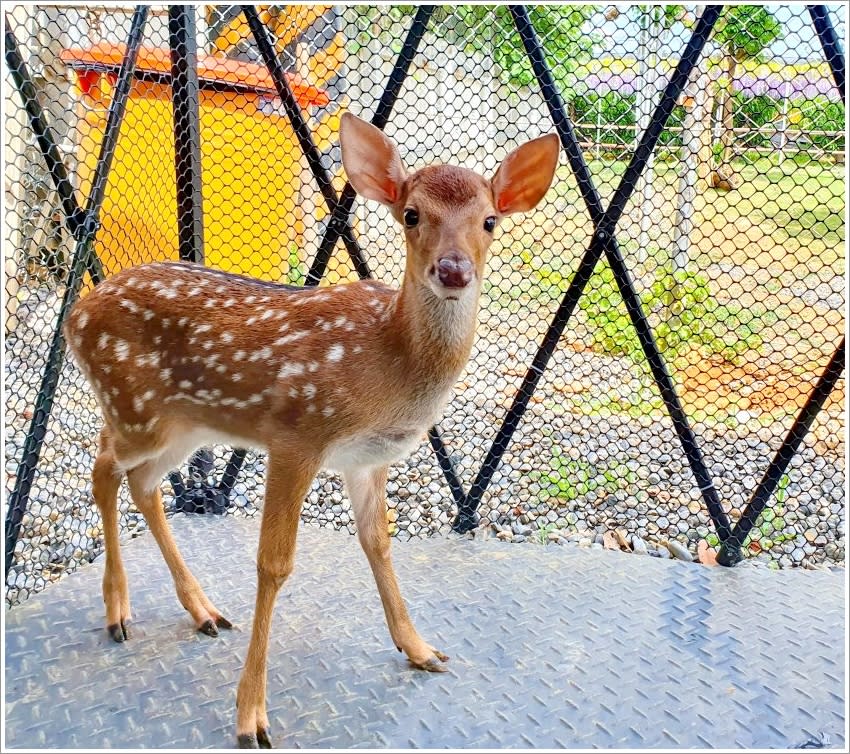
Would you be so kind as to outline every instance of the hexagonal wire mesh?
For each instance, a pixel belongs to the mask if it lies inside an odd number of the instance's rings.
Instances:
[[[551,542],[601,539],[618,529],[626,546],[719,543],[705,501],[712,499],[734,525],[844,335],[845,108],[808,10],[802,6],[729,6],[720,13],[686,80],[638,175],[628,172],[704,6],[529,7],[525,15],[537,33],[522,39],[509,7],[258,6],[258,16],[297,107],[289,111],[241,6],[198,6],[179,13],[154,5],[136,25],[140,43],[124,109],[119,106],[122,66],[132,45],[133,7],[69,6],[8,9],[6,97],[6,346],[6,490],[16,507],[7,510],[7,541],[17,539],[7,573],[7,602],[15,603],[102,551],[102,523],[90,499],[90,473],[102,421],[95,400],[72,359],[61,360],[56,331],[63,303],[92,289],[92,277],[153,260],[186,258],[276,283],[337,285],[367,273],[398,286],[404,269],[404,233],[385,209],[345,191],[337,137],[340,112],[349,110],[384,126],[411,170],[436,161],[460,164],[490,175],[515,145],[551,130],[561,102],[570,120],[558,123],[564,145],[572,128],[578,142],[537,209],[503,221],[491,249],[475,347],[433,439],[454,472],[453,495],[428,440],[389,473],[387,526],[398,537],[447,532],[471,484],[482,526],[506,539]],[[844,379],[838,379],[789,465],[779,470],[743,554],[774,566],[844,564]],[[265,456],[220,448],[173,479],[177,496],[166,495],[167,510],[197,506],[254,516],[260,503]],[[303,520],[354,530],[349,504],[337,475],[321,474],[304,504]],[[112,107],[118,126],[90,257],[77,205],[88,208]],[[614,271],[620,257],[652,339],[648,345],[637,336]],[[133,537],[146,523],[122,487],[119,527]],[[597,227],[618,186],[625,203],[607,242]],[[659,389],[659,368],[676,394],[681,416],[675,423]],[[595,243],[599,264],[585,267],[586,287],[576,303],[575,273]],[[847,26],[834,7],[826,15],[842,40]],[[657,348],[665,366],[651,370],[644,348]],[[551,328],[566,296],[576,310]],[[50,130],[39,142],[33,129],[38,115]],[[172,104],[172,74],[187,99]],[[560,98],[541,93],[547,74]],[[584,205],[597,191],[597,215]],[[536,35],[543,55],[530,62]],[[349,200],[353,232],[344,230]]]

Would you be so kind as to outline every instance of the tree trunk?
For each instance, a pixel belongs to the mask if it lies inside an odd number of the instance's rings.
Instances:
[[[733,171],[732,165],[734,134],[734,94],[733,83],[735,79],[737,64],[737,59],[733,53],[727,56],[727,73],[726,92],[723,109],[723,123],[722,142],[723,148],[721,162],[721,166],[727,177],[731,178]]]

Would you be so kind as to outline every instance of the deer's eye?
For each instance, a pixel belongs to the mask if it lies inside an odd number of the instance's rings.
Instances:
[[[419,216],[418,211],[412,208],[408,208],[404,210],[403,218],[405,226],[409,228],[415,227],[419,221]]]
[[[495,227],[496,221],[496,217],[490,216],[485,219],[483,227],[488,233],[493,231]]]

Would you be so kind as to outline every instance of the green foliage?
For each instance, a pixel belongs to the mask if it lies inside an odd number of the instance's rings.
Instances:
[[[780,112],[780,101],[767,95],[748,96],[741,92],[735,92],[734,97],[734,127],[760,127],[773,122]]]
[[[807,101],[801,106],[802,116],[802,122],[798,127],[805,131],[829,131],[840,132],[839,136],[814,135],[810,136],[813,143],[819,147],[833,149],[843,149],[844,139],[840,134],[844,134],[846,127],[846,112],[844,102],[833,102],[824,97],[819,97],[811,101]]]
[[[611,462],[600,468],[586,461],[567,459],[559,447],[554,445],[549,469],[542,477],[544,485],[540,496],[545,499],[554,497],[564,501],[573,501],[599,489],[611,493],[629,484],[633,484],[637,481],[636,474],[623,464],[617,461]]]
[[[744,306],[734,301],[724,304],[719,303],[711,293],[707,278],[695,272],[665,270],[641,295],[643,310],[647,313],[658,346],[667,359],[672,359],[693,348],[700,348],[711,354],[720,354],[731,360],[747,350],[759,348],[763,342],[759,334],[763,327],[776,322],[776,314]],[[587,326],[592,348],[610,355],[627,357],[638,363],[644,360],[643,351],[609,265],[603,261],[597,266],[579,302],[579,309]],[[543,293],[559,299],[570,282],[556,266],[544,264],[530,272]],[[533,267],[531,254],[524,250],[520,256],[528,266]]]
[[[775,42],[781,36],[781,25],[771,12],[761,6],[753,5],[726,5],[714,29],[713,40],[723,48],[727,55],[733,56],[739,62],[758,57],[761,52]]]
[[[607,144],[616,144],[627,147],[634,143],[634,131],[619,127],[635,126],[636,120],[636,95],[622,95],[614,90],[600,94],[592,92],[573,96],[569,102],[570,114],[573,123],[584,127],[577,130],[579,138],[595,142],[597,133],[597,123],[601,131],[601,140]],[[683,106],[675,106],[659,139],[659,143],[664,146],[681,146],[681,135],[669,129],[682,127],[685,114]],[[619,128],[605,129],[612,126]]]
[[[516,86],[525,86],[533,83],[535,78],[523,44],[517,32],[508,7],[504,5],[442,5],[435,9],[429,28],[437,31],[444,40],[470,53],[480,53],[493,56],[501,80]],[[572,74],[580,64],[591,59],[594,44],[600,37],[584,28],[594,11],[591,5],[570,6],[566,5],[528,6],[529,17],[542,43],[554,76],[562,92],[569,91],[574,78]],[[397,5],[389,8],[390,15],[398,20],[414,14],[419,6]],[[372,12],[364,7],[361,13],[366,14]],[[402,44],[394,39],[398,50]]]
[[[293,243],[289,248],[289,252],[287,261],[288,265],[286,279],[286,283],[290,285],[303,286],[306,278],[299,255],[297,246]]]
[[[779,505],[784,505],[788,497],[788,488],[790,484],[790,478],[787,472],[780,477],[775,494],[776,500]]]
[[[539,527],[536,533],[538,543],[544,545],[548,543],[548,535],[553,531],[557,530],[555,523],[546,523]]]
[[[573,73],[579,64],[590,59],[596,35],[587,32],[584,27],[593,12],[592,6],[553,5],[549,6],[529,6],[528,11],[530,19],[542,43],[554,75],[562,92],[568,89],[571,81],[569,74]],[[454,7],[454,12],[467,28],[477,30],[464,36],[467,51],[491,51],[503,79],[512,84],[523,86],[530,85],[535,79],[528,57],[507,6],[494,6],[461,5]],[[479,32],[488,25],[492,25],[493,34],[490,40]]]

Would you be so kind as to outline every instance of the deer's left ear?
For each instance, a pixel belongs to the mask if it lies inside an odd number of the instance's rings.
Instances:
[[[550,134],[533,140],[517,148],[506,157],[495,174],[491,182],[497,210],[504,215],[530,210],[538,204],[550,187],[558,162],[560,150],[560,143],[557,134]]]

